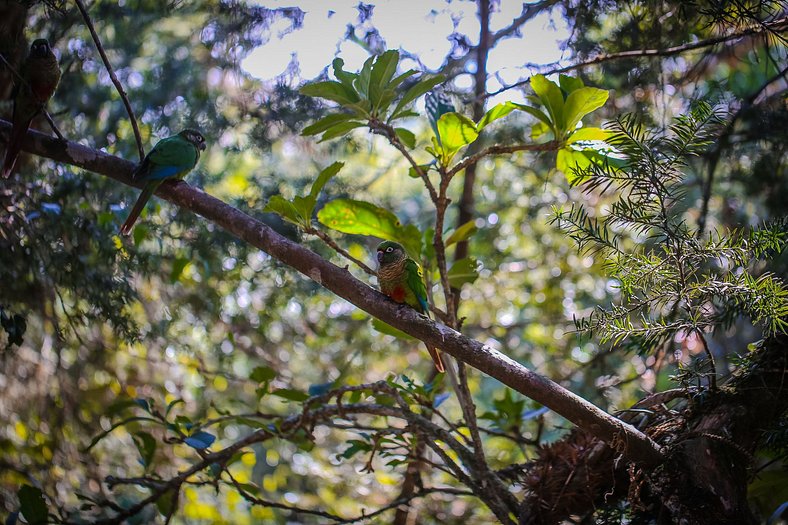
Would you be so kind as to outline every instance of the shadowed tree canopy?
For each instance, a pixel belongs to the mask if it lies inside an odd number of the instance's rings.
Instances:
[[[48,38],[63,73],[56,93],[33,121],[12,176],[0,185],[0,511],[8,523],[755,523],[780,520],[786,510],[786,365],[788,293],[785,286],[788,11],[780,2],[733,0],[715,2],[433,1],[395,9],[387,4],[296,2],[287,7],[254,1],[0,1],[0,153],[4,155],[26,56],[33,39]],[[185,128],[200,130],[208,145],[187,180],[160,185],[128,238],[117,233],[143,183],[131,177],[135,165],[158,141]],[[375,248],[382,240],[397,241],[422,268],[431,320],[377,292]],[[423,344],[440,347],[449,370],[437,374]]]

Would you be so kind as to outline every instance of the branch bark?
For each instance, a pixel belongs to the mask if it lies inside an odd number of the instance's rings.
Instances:
[[[491,376],[517,391],[546,406],[605,442],[622,444],[617,450],[629,460],[646,465],[656,465],[664,459],[661,448],[644,434],[555,383],[535,373],[494,349],[443,325],[435,323],[406,306],[398,305],[353,276],[345,269],[337,266],[298,244],[280,235],[260,221],[183,181],[163,183],[156,192],[157,196],[200,215],[242,240],[260,249],[368,313],[416,338],[440,348],[445,352]],[[70,141],[60,141],[30,129],[23,144],[23,149],[30,153],[107,176],[125,184],[140,187],[130,179],[134,163]],[[0,120],[0,137],[7,143],[11,130],[11,123]]]

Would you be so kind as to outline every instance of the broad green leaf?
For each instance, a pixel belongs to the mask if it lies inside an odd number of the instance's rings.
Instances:
[[[291,389],[287,389],[283,388],[272,391],[271,394],[289,400],[297,402],[301,402],[309,398],[309,395],[305,392],[299,390]]]
[[[269,367],[259,366],[254,368],[249,377],[249,379],[258,383],[262,383],[270,381],[274,379],[277,375],[276,371]]]
[[[310,195],[306,197],[300,196],[294,197],[292,203],[299,215],[300,220],[302,224],[307,225],[311,224],[311,215],[316,203],[316,199]]]
[[[566,142],[567,145],[582,141],[605,141],[611,136],[611,132],[601,128],[595,127],[582,127],[571,133]]]
[[[546,107],[554,125],[557,130],[561,130],[565,129],[564,122],[564,99],[560,87],[554,82],[549,80],[540,73],[531,77],[531,87],[539,98],[542,104]]]
[[[302,131],[302,135],[307,136],[315,135],[323,132],[337,124],[356,118],[355,115],[343,113],[329,115],[304,128]]]
[[[548,115],[539,109],[534,107],[522,104],[514,104],[518,109],[527,112],[552,129],[553,123]]]
[[[367,451],[371,450],[371,445],[363,441],[359,440],[349,440],[350,446],[340,456],[346,459],[350,459],[359,452],[363,451]]]
[[[479,132],[490,123],[506,116],[517,108],[517,105],[511,102],[505,102],[498,104],[489,110],[488,110],[478,123],[477,128]]]
[[[435,86],[444,81],[444,75],[435,75],[422,79],[407,90],[396,106],[392,115],[392,119],[398,117],[397,113],[402,109]]]
[[[263,211],[270,213],[274,213],[286,220],[297,225],[301,225],[299,218],[299,213],[292,203],[279,195],[275,195],[270,198]]]
[[[343,68],[345,62],[340,58],[335,58],[332,64],[334,74],[337,79],[345,86],[349,89],[353,91],[353,83],[357,76],[357,74],[345,71]]]
[[[447,238],[445,242],[445,246],[447,247],[455,243],[463,241],[471,237],[478,229],[475,224],[475,220],[472,219],[459,227]]]
[[[410,149],[412,149],[415,147],[416,139],[415,135],[409,130],[405,128],[395,128],[396,135],[404,145]]]
[[[567,95],[578,89],[583,88],[584,84],[581,79],[561,74],[559,76],[559,84],[562,91]]]
[[[365,123],[354,121],[339,123],[326,130],[321,138],[318,142],[323,142],[337,137],[345,135],[355,128],[362,127],[366,125]]]
[[[418,227],[413,224],[409,224],[400,227],[397,232],[397,238],[395,240],[403,245],[411,258],[418,260],[421,253],[422,245],[422,235]]]
[[[20,504],[20,511],[29,525],[42,525],[48,522],[48,512],[47,505],[43,497],[41,490],[35,487],[26,484],[21,487],[17,493]]]
[[[388,109],[397,94],[396,90],[387,88],[382,91],[379,102],[377,106],[378,108],[377,115],[379,119],[383,119],[388,112]]]
[[[421,115],[418,112],[410,110],[400,110],[389,118],[389,121],[392,121],[398,119],[409,117],[417,117]]]
[[[556,159],[556,168],[563,172],[570,184],[574,185],[580,180],[576,170],[588,167],[591,163],[589,157],[582,152],[569,148],[563,148],[558,151]]]
[[[372,64],[376,57],[372,56],[367,59],[359,72],[357,77],[354,82],[354,86],[362,98],[370,99],[370,84],[372,69]]]
[[[183,257],[178,257],[173,261],[170,276],[170,282],[174,283],[178,281],[184,270],[190,262],[191,262],[189,258]]]
[[[478,270],[479,264],[477,260],[473,258],[464,258],[454,263],[448,272],[448,278],[450,285],[454,288],[460,288],[463,284],[474,282],[478,277]]]
[[[388,86],[389,88],[394,89],[405,80],[413,75],[417,74],[417,70],[412,69],[403,73],[392,79]]]
[[[441,138],[441,145],[440,147],[443,152],[442,159],[444,165],[448,164],[457,152],[463,147],[475,141],[478,137],[478,132],[475,125],[472,120],[465,116],[455,112],[451,112],[445,114],[440,117],[437,123],[438,132]]]
[[[531,138],[535,140],[549,133],[552,133],[552,128],[543,122],[537,122],[532,126],[531,131],[531,135],[530,133]]]
[[[407,334],[376,318],[373,318],[372,323],[373,328],[377,331],[384,334],[391,335],[397,338],[405,340],[412,341],[416,339]]]
[[[327,203],[318,213],[318,222],[330,228],[345,233],[354,234],[369,235],[384,239],[397,241],[398,233],[401,227],[399,219],[390,211],[367,202],[348,199],[337,199]]]
[[[299,91],[303,95],[319,98],[324,98],[338,103],[341,105],[352,105],[360,100],[358,94],[347,86],[339,82],[333,81],[322,81],[304,85]]]
[[[334,162],[334,163],[322,170],[315,182],[313,184],[310,190],[310,196],[317,198],[317,197],[322,190],[326,183],[338,173],[344,165],[344,162]]]
[[[381,98],[384,90],[396,71],[399,60],[399,53],[395,50],[388,50],[377,57],[377,59],[372,67],[371,76],[369,83],[370,100],[378,107],[382,107]]]
[[[564,107],[564,123],[563,130],[572,132],[583,117],[604,105],[610,95],[606,90],[590,87],[584,87],[571,92],[566,100]]]

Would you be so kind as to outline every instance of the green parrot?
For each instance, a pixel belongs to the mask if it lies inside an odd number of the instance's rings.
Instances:
[[[205,140],[200,132],[188,128],[179,133],[159,141],[136,168],[132,174],[132,179],[136,181],[142,181],[146,183],[142,190],[128,217],[121,227],[120,233],[125,236],[130,235],[134,224],[149,199],[161,183],[167,180],[181,179],[195,167],[199,159],[201,151],[205,150],[206,146]]]
[[[13,104],[12,130],[7,147],[2,170],[2,178],[8,178],[11,174],[20,151],[23,140],[32,121],[42,110],[55,91],[59,82],[61,74],[57,59],[52,51],[49,42],[45,39],[37,39],[32,44],[28,56],[20,69],[20,75],[23,80],[18,79],[13,92],[14,106]]]
[[[381,291],[390,298],[399,303],[406,303],[420,313],[428,316],[429,309],[427,301],[427,292],[423,277],[422,269],[416,261],[408,257],[402,245],[392,241],[384,241],[377,247],[378,277]],[[438,349],[427,344],[427,348],[438,372],[444,373],[445,369]]]

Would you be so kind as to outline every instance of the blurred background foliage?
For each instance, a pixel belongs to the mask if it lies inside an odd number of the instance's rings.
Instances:
[[[21,345],[4,321],[0,336],[0,506],[7,514],[17,509],[17,490],[22,483],[38,485],[61,508],[78,509],[81,495],[109,496],[105,476],[138,476],[149,468],[166,477],[194,457],[193,447],[161,443],[161,435],[137,422],[118,429],[87,451],[91,439],[115,422],[125,399],[151,399],[159,408],[183,398],[174,411],[196,422],[225,413],[294,413],[299,406],[279,396],[258,398],[253,370],[266,366],[275,372],[272,386],[314,392],[327,385],[359,384],[403,373],[424,383],[431,367],[423,349],[374,331],[367,315],[201,219],[154,199],[127,243],[115,234],[136,191],[97,175],[27,156],[12,181],[0,188],[0,304],[4,318],[26,322]],[[137,114],[146,146],[186,126],[200,128],[210,145],[188,181],[271,225],[278,231],[345,265],[328,247],[262,210],[271,195],[303,195],[322,168],[340,159],[346,166],[326,187],[317,206],[337,196],[365,199],[395,211],[402,222],[429,228],[433,210],[420,180],[407,177],[407,163],[381,138],[357,131],[344,140],[319,143],[298,133],[327,111],[320,100],[298,94],[301,78],[296,57],[279,76],[260,80],[241,67],[243,57],[291,32],[302,31],[305,11],[332,15],[315,1],[296,8],[226,0],[148,1],[95,1],[89,7],[100,37]],[[609,411],[626,408],[648,391],[670,388],[678,361],[687,364],[702,350],[690,341],[676,341],[661,354],[636,355],[573,334],[573,320],[617,299],[617,289],[593,254],[579,254],[572,240],[548,221],[553,208],[580,202],[598,213],[608,201],[569,185],[550,154],[523,154],[482,160],[477,172],[475,222],[478,229],[468,251],[483,263],[479,279],[462,289],[463,330]],[[697,225],[710,164],[714,162],[706,229],[754,226],[783,214],[788,192],[786,162],[785,32],[672,56],[613,60],[576,72],[586,84],[610,90],[609,104],[594,114],[595,126],[630,111],[659,131],[699,99],[727,109],[730,127],[713,152],[687,167],[684,217]],[[78,12],[70,2],[4,2],[8,15],[0,25],[4,55],[20,60],[32,38],[47,37],[56,49],[64,74],[49,110],[67,138],[136,161],[136,147],[128,118]],[[548,10],[554,24],[571,29],[562,49],[566,63],[624,50],[665,48],[703,39],[779,15],[779,2],[567,1],[557,2]],[[364,471],[365,455],[341,458],[354,432],[318,427],[311,452],[282,439],[255,446],[231,468],[239,482],[257,484],[266,498],[352,516],[395,499],[403,471],[376,462],[374,471]],[[569,423],[476,372],[470,382],[485,427],[548,443],[563,434]],[[448,55],[434,71],[448,75],[446,87],[463,112],[469,113],[478,25],[475,2],[435,3],[435,7],[413,8],[409,17],[449,16],[454,22]],[[235,491],[197,486],[184,490],[176,523],[311,522],[312,518],[247,505]],[[487,523],[492,515],[472,498],[434,496],[419,503],[425,523]],[[375,6],[359,3],[342,41],[321,44],[379,53],[387,44],[376,28]],[[760,333],[743,319],[711,338],[712,350],[727,368],[726,356],[743,353]],[[490,433],[485,439],[493,467],[528,461],[534,447]],[[528,140],[532,121],[522,113],[493,126],[484,139],[487,144]],[[344,235],[337,242],[370,266],[376,239]],[[231,420],[212,428],[218,443],[229,443],[250,431],[250,426]],[[512,34],[503,53],[517,54],[541,28],[530,26]],[[766,514],[783,500],[760,487],[755,501]],[[425,117],[407,123],[422,146],[431,132]],[[24,9],[24,38],[10,33],[13,9]],[[129,504],[145,495],[136,489],[118,489],[113,496]],[[504,26],[512,19],[493,1],[493,19]],[[785,257],[759,269],[785,275]],[[152,453],[139,434],[146,428],[160,444]],[[430,484],[453,483],[444,473],[433,471]],[[451,420],[461,416],[452,398],[444,406]],[[462,187],[456,180],[448,194],[457,203]],[[500,96],[519,101],[523,94],[515,88]],[[418,65],[419,55],[406,48],[400,51]],[[155,520],[153,508],[135,523]],[[456,224],[456,209],[450,209],[447,224]],[[772,486],[786,483],[778,470]],[[369,282],[368,276],[351,266],[352,273]],[[518,68],[523,79],[535,69]]]

